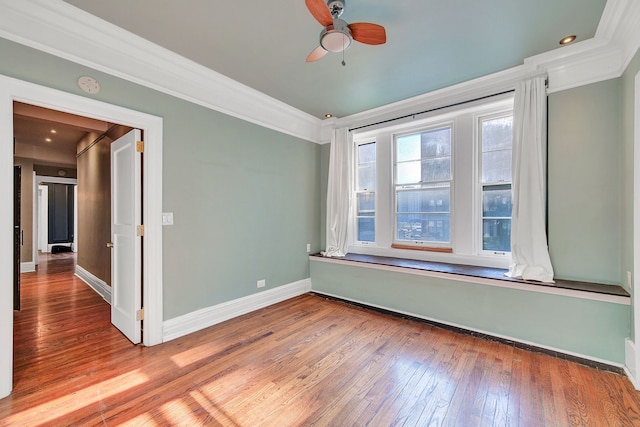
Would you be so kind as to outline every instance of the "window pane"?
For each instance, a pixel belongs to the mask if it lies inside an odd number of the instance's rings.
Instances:
[[[493,189],[490,187],[485,187],[482,195],[483,203],[483,217],[511,217],[512,211],[512,193],[510,188],[503,188],[507,186],[496,186],[501,189]]]
[[[358,235],[357,240],[363,242],[375,242],[375,220],[373,217],[369,218],[358,218],[357,222],[358,224],[358,229],[357,233]]]
[[[499,151],[486,152],[482,154],[482,182],[485,183],[506,181],[504,182],[510,182],[512,178],[512,150],[501,150]]]
[[[358,167],[357,191],[375,190],[376,173],[375,164],[368,164],[366,165],[362,165]]]
[[[376,151],[375,146],[376,148],[375,142],[371,143],[358,145],[358,164],[369,163],[374,163],[376,160]]]
[[[370,142],[357,145],[357,157],[356,161],[357,167],[356,204],[356,240],[360,242],[375,242],[375,200],[376,178],[376,142]]]
[[[420,160],[416,161],[401,163],[397,164],[397,184],[419,183],[421,179],[421,173]]]
[[[430,157],[431,158],[436,157],[451,156],[451,128],[445,128],[421,133],[422,158]]]
[[[423,241],[445,243],[450,241],[450,214],[398,214],[397,219],[397,240],[419,240]]]
[[[361,193],[357,195],[357,216],[374,216],[375,212],[375,193]]]
[[[396,155],[396,162],[402,162],[412,160],[417,160],[421,158],[421,143],[420,134],[414,134],[412,135],[403,136],[397,138],[396,147],[397,152]]]
[[[511,184],[512,178],[512,116],[482,120],[482,150],[481,167],[482,183],[506,183],[499,185],[482,185],[482,249],[487,251],[504,252],[511,252],[510,236],[511,228],[512,202]]]
[[[428,159],[422,160],[422,182],[428,182],[448,180],[451,178],[451,157],[443,157],[445,158]]]
[[[511,252],[510,241],[510,237],[511,219],[483,219],[483,250],[506,252]]]
[[[512,145],[512,116],[505,117],[487,120],[482,121],[482,152],[506,149],[511,149]]]
[[[403,184],[451,180],[451,128],[444,128],[411,135],[398,137],[396,143],[396,184]]]
[[[414,213],[437,212],[449,212],[450,208],[450,193],[449,188],[440,188],[436,189],[425,189],[406,191],[399,191],[397,194],[397,212],[402,213],[414,212]]]

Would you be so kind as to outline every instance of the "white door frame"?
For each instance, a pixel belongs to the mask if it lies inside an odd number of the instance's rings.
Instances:
[[[632,215],[633,223],[633,277],[631,281],[628,285],[632,288],[632,318],[633,334],[632,341],[627,340],[625,344],[627,373],[634,385],[636,389],[640,390],[640,291],[635,285],[640,284],[636,279],[640,273],[640,71],[635,76],[634,84],[635,88],[634,95],[634,114],[633,123],[634,129],[633,136],[634,140],[633,183],[634,187],[633,194],[633,211]],[[626,281],[626,273],[622,273],[624,276]]]
[[[161,222],[162,206],[162,167],[163,123],[162,118],[12,78],[0,75],[0,193],[4,200],[0,200],[0,347],[5,355],[13,354],[13,277],[13,198],[13,102],[16,101],[137,128],[144,131],[145,149],[143,160],[143,201],[144,211],[143,222],[145,226],[144,251],[142,263],[143,275],[143,303],[145,312],[143,344],[149,346],[162,343],[162,226]],[[0,398],[9,395],[12,389],[13,357],[1,357],[0,362]]]
[[[70,185],[74,185],[74,239],[72,247],[73,252],[77,252],[76,246],[77,236],[77,216],[78,212],[77,193],[77,178],[71,178],[51,177],[38,175],[34,171],[34,194],[37,194],[34,198],[34,205],[33,209],[34,215],[33,238],[34,258],[37,266],[38,252],[43,235],[43,228],[41,225],[41,220],[42,216],[48,217],[48,207],[43,208],[39,194],[39,189],[40,183],[50,184],[57,183]],[[47,238],[46,252],[51,252],[50,245]]]

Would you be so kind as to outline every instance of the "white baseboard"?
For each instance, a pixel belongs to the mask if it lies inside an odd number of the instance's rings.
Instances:
[[[625,341],[625,364],[624,369],[628,377],[636,389],[636,390],[640,390],[640,383],[638,379],[637,353],[634,342],[628,337]]]
[[[163,342],[169,341],[239,316],[311,291],[311,279],[303,280],[251,295],[192,312],[163,322]]]
[[[36,271],[36,266],[35,262],[21,262],[20,265],[20,271],[21,273],[34,272]]]
[[[111,287],[105,282],[86,270],[82,267],[76,264],[75,275],[82,280],[104,299],[110,304],[112,299],[111,294]]]

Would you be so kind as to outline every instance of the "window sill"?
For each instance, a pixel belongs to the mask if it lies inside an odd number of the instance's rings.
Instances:
[[[556,279],[554,283],[544,283],[511,278],[504,275],[507,269],[447,263],[415,260],[363,254],[348,253],[345,257],[337,258],[327,258],[317,254],[310,255],[309,260],[351,265],[357,264],[366,268],[396,271],[411,274],[415,274],[494,286],[567,296],[626,305],[630,305],[630,294],[620,286]]]

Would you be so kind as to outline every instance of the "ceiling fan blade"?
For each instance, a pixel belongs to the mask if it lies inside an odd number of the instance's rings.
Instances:
[[[324,57],[328,52],[321,46],[319,46],[313,50],[308,56],[306,59],[306,62],[313,62],[318,60]]]
[[[333,19],[329,10],[326,4],[323,0],[305,0],[306,5],[308,9],[313,16],[321,25],[325,27],[333,23]]]
[[[383,26],[370,23],[353,23],[348,25],[351,31],[353,39],[359,42],[373,45],[384,44],[386,41],[386,32]]]

